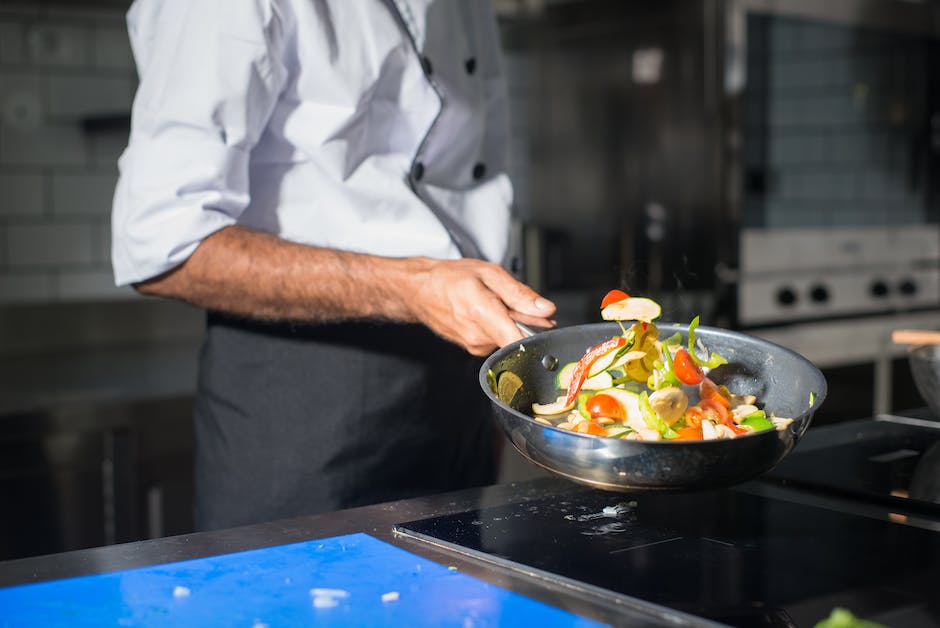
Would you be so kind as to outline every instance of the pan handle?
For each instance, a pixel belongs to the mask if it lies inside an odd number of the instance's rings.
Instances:
[[[514,321],[517,327],[520,331],[525,337],[529,337],[534,335],[543,331],[547,331],[552,328],[527,325],[518,321]]]
[[[892,331],[892,341],[896,344],[911,344],[915,345],[928,344],[940,344],[940,332],[928,330],[915,330],[900,329]]]

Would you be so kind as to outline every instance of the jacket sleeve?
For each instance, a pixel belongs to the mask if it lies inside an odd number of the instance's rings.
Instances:
[[[248,170],[250,151],[262,134],[288,75],[280,60],[284,36],[283,14],[273,0],[137,0],[128,13],[128,28],[140,80],[133,107],[129,144],[119,160],[119,176],[112,213],[112,261],[117,285],[145,280],[174,268],[186,260],[205,237],[222,228],[235,223],[249,201]]]

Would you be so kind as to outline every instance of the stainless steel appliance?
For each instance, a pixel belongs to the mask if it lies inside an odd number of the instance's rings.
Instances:
[[[937,4],[929,2],[871,1],[805,2],[797,0],[778,2],[735,0],[729,3],[726,15],[725,88],[730,106],[727,197],[741,219],[737,322],[749,326],[940,307],[940,100]]]

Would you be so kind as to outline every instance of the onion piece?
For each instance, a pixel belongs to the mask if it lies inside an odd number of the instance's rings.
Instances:
[[[571,410],[575,407],[575,400],[568,404],[565,403],[566,395],[562,395],[557,397],[555,401],[547,404],[533,403],[532,408],[534,414],[539,415],[546,416],[562,414]]]

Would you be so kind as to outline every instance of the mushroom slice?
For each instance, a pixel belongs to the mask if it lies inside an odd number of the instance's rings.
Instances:
[[[688,405],[688,397],[682,389],[674,386],[669,386],[656,391],[649,396],[650,406],[662,420],[671,425],[680,419],[683,415]]]
[[[703,436],[703,440],[713,440],[721,438],[720,433],[716,429],[716,425],[713,421],[709,420],[702,420],[701,425]]]
[[[583,416],[576,412],[571,412],[568,416],[567,422],[571,424],[573,428],[583,422],[588,421]]]
[[[755,406],[751,404],[742,404],[731,408],[732,417],[735,423],[740,423],[742,419],[760,410]]]
[[[716,424],[715,427],[716,432],[719,434],[718,438],[723,439],[731,439],[737,437],[737,435],[729,426],[722,424]]]

